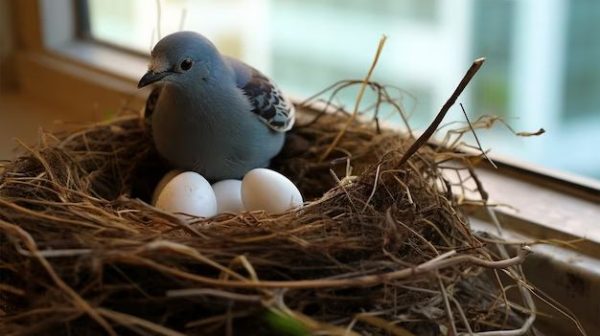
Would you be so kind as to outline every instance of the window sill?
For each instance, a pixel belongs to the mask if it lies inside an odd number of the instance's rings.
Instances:
[[[148,57],[128,52],[124,52],[117,50],[113,47],[104,45],[90,41],[83,41],[78,40],[65,43],[62,47],[51,48],[53,53],[68,60],[73,60],[93,70],[101,72],[131,83],[136,85],[139,78],[147,71]]]
[[[104,119],[117,113],[124,108],[139,110],[143,105],[149,89],[138,90],[136,86],[137,79],[146,69],[147,60],[143,57],[115,51],[108,47],[88,42],[74,42],[66,44],[62,48],[45,51],[17,51],[16,64],[19,88],[27,96],[35,97],[45,102],[65,111],[69,121],[95,121]]]
[[[490,196],[490,202],[499,205],[495,210],[501,216],[507,229],[519,232],[538,239],[559,239],[563,240],[586,239],[578,245],[593,255],[600,256],[600,227],[597,222],[600,217],[600,193],[594,184],[582,185],[562,180],[555,180],[550,176],[544,176],[537,174],[533,171],[522,172],[520,166],[512,166],[499,162],[498,170],[483,166],[477,171],[484,187]],[[476,217],[483,218],[487,215],[475,213]]]

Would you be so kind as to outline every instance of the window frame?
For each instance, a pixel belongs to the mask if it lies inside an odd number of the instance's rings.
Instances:
[[[129,106],[131,108],[142,108],[147,90],[138,90],[136,86],[137,81],[133,74],[146,70],[147,57],[116,49],[111,46],[101,44],[86,38],[78,33],[76,16],[78,0],[21,0],[12,2],[14,33],[16,37],[15,64],[18,88],[25,94],[38,98],[63,110],[75,120],[86,120],[97,119],[99,114],[109,110],[114,112],[115,107]],[[70,94],[78,91],[77,95]],[[54,84],[48,87],[47,83]]]
[[[9,3],[13,6],[14,30],[17,42],[16,59],[17,80],[24,95],[38,98],[72,113],[75,120],[98,119],[98,110],[127,106],[134,109],[142,108],[148,90],[136,89],[137,78],[132,75],[134,71],[127,73],[122,72],[123,63],[132,69],[145,69],[147,56],[94,40],[85,32],[86,22],[77,19],[76,13],[82,13],[82,0],[20,0]],[[567,272],[582,274],[587,285],[592,286],[600,293],[600,215],[596,221],[592,215],[581,219],[580,228],[589,227],[594,234],[590,240],[590,230],[572,231],[565,227],[564,218],[575,220],[582,215],[573,209],[589,206],[592,213],[600,213],[600,183],[590,179],[572,176],[533,165],[528,165],[507,158],[491,155],[499,169],[495,169],[485,162],[477,169],[485,175],[482,179],[484,186],[502,185],[504,190],[509,189],[516,193],[526,193],[537,195],[552,193],[554,202],[561,205],[550,211],[543,211],[544,206],[540,205],[537,212],[522,214],[502,208],[495,208],[509,235],[528,240],[547,239],[573,240],[583,238],[588,239],[578,245],[579,257],[591,260],[591,264],[575,264],[562,257],[574,252],[569,246],[553,246],[549,249],[533,247],[537,257],[555,261],[558,268]],[[580,297],[573,308],[585,322],[594,323],[593,310],[584,310],[587,305],[593,304],[592,297]],[[495,232],[488,215],[480,212],[472,215],[474,227],[479,230]],[[557,280],[549,290],[561,298],[560,281]],[[58,9],[63,9],[62,15],[68,16],[67,20],[56,15]],[[90,109],[90,100],[97,104],[96,110]],[[531,204],[511,204],[517,207],[527,207]],[[319,109],[319,104],[314,104],[315,110]],[[530,202],[537,202],[534,195]],[[46,83],[54,83],[50,89]],[[46,12],[51,7],[55,12]],[[578,207],[567,206],[577,203]],[[557,210],[561,216],[555,216]],[[579,310],[577,304],[583,305]]]

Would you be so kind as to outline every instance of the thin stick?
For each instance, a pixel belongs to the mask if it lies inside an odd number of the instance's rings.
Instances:
[[[473,332],[468,320],[459,302],[451,295],[450,294],[449,298],[455,305],[464,324],[467,330],[467,334],[471,336],[473,336]]]
[[[376,171],[375,177],[375,181],[373,183],[373,187],[371,192],[361,212],[365,213],[364,212],[367,208],[370,202],[374,196],[377,188],[380,172],[381,165],[378,165]]]
[[[467,165],[467,169],[476,186],[476,188],[480,195],[483,201],[487,203],[488,199],[489,201],[489,196],[488,192],[484,189],[483,184],[476,173],[471,165]],[[491,164],[495,167],[493,163]]]
[[[457,99],[481,67],[485,61],[485,58],[480,58],[475,60],[453,93],[443,106],[432,123],[429,126],[426,130],[411,146],[402,157],[398,165],[399,166],[403,165],[418,149],[424,145],[435,132],[437,128],[442,121],[449,110],[453,106]]]
[[[234,301],[251,302],[262,302],[262,297],[258,295],[250,295],[237,293],[233,293],[216,289],[204,288],[190,288],[188,289],[168,290],[165,295],[172,298],[177,297],[208,296],[218,297]]]
[[[443,283],[439,274],[437,274],[438,282],[439,287],[441,292],[444,304],[444,305],[451,329],[452,333],[452,335],[458,335],[457,331],[456,326],[453,315],[448,298],[448,296]]]
[[[185,336],[185,335],[174,330],[165,327],[147,320],[140,318],[136,316],[123,313],[104,308],[97,308],[100,314],[108,318],[128,327],[139,326],[143,328],[153,332],[158,335],[171,336]]]
[[[497,167],[493,161],[488,157],[486,153],[483,149],[478,137],[466,112],[462,103],[459,104],[467,122],[470,129],[482,154],[482,155],[493,167],[497,169]]]
[[[358,114],[358,110],[368,83],[369,83],[372,74],[378,62],[381,53],[385,44],[387,38],[384,34],[380,40],[378,46],[374,59],[368,72],[366,76],[362,82],[355,104],[353,112],[351,116],[346,123],[340,132],[339,132],[334,140],[323,154],[319,159],[319,163],[325,160],[325,159],[337,145],[346,132],[349,127],[354,121]]]

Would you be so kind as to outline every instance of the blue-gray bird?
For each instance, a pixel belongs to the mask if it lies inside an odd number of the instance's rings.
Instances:
[[[255,69],[240,61],[220,54],[216,47],[205,36],[192,32],[179,32],[164,37],[153,48],[148,72],[139,81],[138,88],[154,83],[158,84],[149,97],[146,106],[146,113],[150,119],[153,139],[159,154],[175,168],[197,172],[212,181],[234,178],[241,178],[251,169],[268,166],[271,159],[279,153],[283,145],[285,134],[293,125],[295,117],[294,107],[282,94],[272,81]]]

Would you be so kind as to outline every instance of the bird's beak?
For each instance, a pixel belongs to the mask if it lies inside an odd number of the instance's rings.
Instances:
[[[156,82],[159,81],[171,73],[169,71],[157,72],[150,70],[141,78],[138,84],[138,88],[142,88],[146,86]]]

